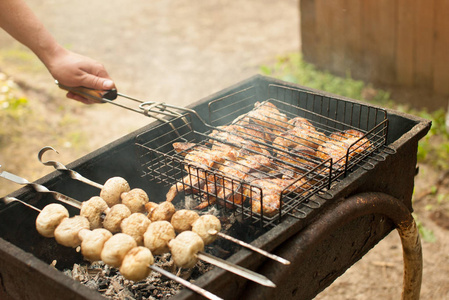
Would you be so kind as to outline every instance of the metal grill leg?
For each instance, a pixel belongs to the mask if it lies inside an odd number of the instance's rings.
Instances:
[[[334,233],[338,228],[342,228],[350,222],[359,218],[370,215],[381,215],[391,220],[398,230],[403,249],[404,270],[402,300],[418,300],[420,296],[423,264],[421,244],[416,224],[409,210],[404,203],[396,198],[384,193],[367,192],[354,195],[344,199],[340,199],[336,201],[291,240],[288,246],[278,249],[280,256],[288,258],[296,268],[307,264],[307,258],[313,250],[319,248],[321,243]],[[244,293],[245,299],[258,299],[262,298],[273,299],[309,299],[308,296],[302,298],[291,292],[291,289],[308,288],[301,285],[301,278],[296,278],[290,270],[286,270],[268,261],[261,269],[261,273],[271,274],[276,284],[280,286],[284,285],[289,287],[282,290],[276,289],[272,290],[260,288],[252,284],[248,285]]]
[[[381,193],[362,193],[350,197],[344,200],[344,207],[350,211],[353,218],[371,213],[376,213],[383,214],[392,220],[395,224],[402,242],[404,267],[402,300],[416,300],[420,298],[420,292],[421,288],[423,264],[421,243],[418,230],[415,222],[410,212],[401,201],[389,195]]]

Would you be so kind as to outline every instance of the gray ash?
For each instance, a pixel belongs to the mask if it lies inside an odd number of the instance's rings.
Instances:
[[[154,271],[144,280],[136,282],[125,279],[119,272],[117,268],[110,267],[102,262],[95,262],[91,264],[86,262],[86,264],[74,264],[71,270],[68,269],[63,272],[87,287],[97,291],[108,298],[115,300],[150,299],[166,299],[178,293],[184,286],[167,278],[159,273]],[[213,268],[213,266],[199,261],[193,269],[179,269],[174,265],[170,254],[155,257],[155,265],[160,267],[186,280],[194,281],[194,280]]]

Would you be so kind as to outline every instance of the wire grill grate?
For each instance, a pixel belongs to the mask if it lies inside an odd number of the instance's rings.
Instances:
[[[198,208],[216,204],[225,209],[240,214],[243,218],[266,227],[275,226],[287,215],[301,218],[310,209],[315,209],[321,205],[309,199],[314,195],[330,189],[332,183],[365,163],[366,158],[381,150],[382,146],[386,144],[388,120],[385,110],[359,103],[277,85],[269,85],[268,90],[269,98],[261,103],[256,100],[258,91],[252,86],[209,102],[209,124],[195,122],[195,116],[187,113],[138,136],[136,142],[144,177],[170,187],[166,197],[172,200],[178,195],[191,197],[198,201]],[[320,155],[320,145],[330,141],[332,145],[338,143],[336,132],[353,132],[355,129],[360,135],[351,136],[343,154],[337,157]],[[317,132],[312,135],[301,136],[301,131],[288,131],[293,128],[289,122],[298,117],[306,119]],[[272,104],[276,109],[267,119],[253,112]]]

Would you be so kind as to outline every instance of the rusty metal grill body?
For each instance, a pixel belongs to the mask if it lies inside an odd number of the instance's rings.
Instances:
[[[369,106],[349,99],[344,99],[262,76],[256,76],[190,105],[202,118],[210,118],[205,122],[194,115],[187,114],[168,123],[156,121],[67,165],[95,182],[104,182],[112,176],[121,176],[127,179],[131,186],[145,189],[153,202],[164,201],[169,186],[182,178],[185,163],[182,157],[174,156],[172,142],[177,141],[193,141],[203,143],[211,130],[230,123],[237,117],[250,111],[256,101],[273,101],[289,116],[303,116],[310,120],[324,132],[349,129],[360,129],[375,145],[370,153],[365,153],[342,169],[328,168],[330,176],[321,181],[319,186],[306,195],[299,195],[289,207],[282,207],[282,215],[271,218],[254,216],[243,208],[229,208],[229,213],[236,211],[251,222],[264,228],[253,236],[239,236],[244,240],[289,259],[293,265],[281,266],[268,262],[259,255],[243,249],[228,257],[229,261],[263,273],[279,286],[273,290],[255,285],[219,269],[215,269],[198,278],[195,283],[227,299],[239,298],[310,299],[330,284],[394,228],[393,223],[379,210],[367,209],[367,214],[345,215],[346,198],[362,193],[382,193],[396,199],[398,204],[412,212],[411,201],[416,164],[417,143],[431,127],[428,121],[402,113]],[[54,240],[40,237],[33,226],[37,213],[16,203],[6,207],[0,206],[0,299],[45,299],[49,297],[79,299],[104,299],[101,295],[79,284],[58,271],[82,261],[81,255],[73,250],[57,245]],[[56,171],[36,181],[49,188],[83,201],[98,194],[98,190],[70,179],[68,175]],[[55,201],[50,196],[39,195],[26,186],[10,195],[41,208]],[[336,218],[342,218],[348,222],[335,222],[337,228],[328,228],[319,219],[331,215],[336,208],[343,209]],[[184,289],[174,299],[192,299],[200,296]],[[329,235],[314,237],[314,228],[325,228]],[[53,260],[58,260],[57,270],[49,265]],[[70,214],[77,214],[76,210],[69,208]]]

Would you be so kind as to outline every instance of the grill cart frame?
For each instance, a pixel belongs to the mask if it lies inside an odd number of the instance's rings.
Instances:
[[[384,151],[374,157],[367,158],[369,168],[360,167],[335,181],[329,191],[331,198],[315,194],[309,199],[319,207],[306,207],[307,218],[288,217],[249,243],[286,258],[293,263],[289,266],[280,266],[267,260],[258,254],[242,249],[230,256],[227,260],[265,275],[278,285],[272,290],[251,283],[239,277],[216,268],[197,278],[196,284],[226,299],[244,298],[253,299],[269,298],[278,299],[311,299],[328,286],[395,228],[399,230],[402,240],[404,251],[405,273],[403,298],[418,299],[422,266],[419,239],[411,216],[412,208],[411,200],[417,167],[417,155],[418,141],[426,135],[432,124],[427,120],[392,110],[386,109],[388,117],[388,134]],[[79,299],[105,299],[100,293],[91,290],[66,276],[49,264],[55,259],[59,260],[56,268],[61,269],[82,261],[81,255],[70,249],[57,245],[53,240],[40,237],[33,227],[36,213],[16,203],[0,207],[0,298],[5,299],[45,299],[49,297]],[[121,176],[127,179],[131,186],[148,187],[147,191],[154,200],[166,195],[148,184],[148,179],[136,172],[141,168],[136,149],[136,137],[161,126],[162,121],[155,121],[67,165],[70,168],[96,182],[104,182],[112,176]],[[267,100],[269,86],[274,84],[294,89],[299,89],[330,98],[337,98],[354,103],[358,102],[263,76],[257,75],[194,103],[188,107],[204,117],[209,115],[209,103],[249,87],[255,87],[255,97],[259,101]],[[55,171],[35,182],[77,199],[86,200],[99,193],[97,189],[72,180],[66,173]],[[40,208],[56,200],[48,196],[38,194],[28,186],[9,194]],[[172,299],[195,299],[201,296],[184,289]],[[75,215],[74,209],[68,209]]]

